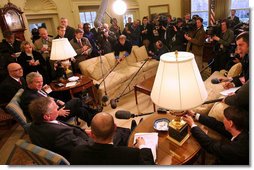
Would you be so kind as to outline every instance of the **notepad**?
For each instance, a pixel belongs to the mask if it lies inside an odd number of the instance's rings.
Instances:
[[[153,156],[155,162],[157,156],[156,151],[156,150],[158,146],[158,133],[154,132],[155,133],[136,133],[134,136],[134,144],[136,140],[139,137],[143,137],[145,141],[145,145],[149,148],[151,149]]]
[[[228,94],[233,93],[237,91],[240,87],[236,87],[232,88],[225,90],[219,93],[225,96],[230,95]]]
[[[77,82],[68,82],[66,85],[66,87],[68,87],[75,86]]]

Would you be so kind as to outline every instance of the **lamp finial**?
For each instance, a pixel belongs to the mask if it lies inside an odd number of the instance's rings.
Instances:
[[[178,58],[178,51],[176,49],[175,54],[176,58]]]

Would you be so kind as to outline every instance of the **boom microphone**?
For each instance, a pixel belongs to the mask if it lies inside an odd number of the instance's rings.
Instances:
[[[220,99],[210,100],[203,103],[204,104],[208,104],[222,101],[224,99],[222,98],[218,98]]]
[[[119,110],[115,113],[115,117],[118,119],[128,119],[141,116],[149,115],[155,113],[153,112],[145,113],[136,115],[131,113],[128,111],[123,110]]]
[[[149,59],[150,61],[150,58],[147,58],[147,60],[146,58],[140,67],[131,79],[124,89],[118,97],[114,99],[111,99],[110,102],[111,108],[114,109],[117,107],[117,102],[119,102],[119,100],[122,96],[126,95],[124,93],[134,79],[146,63]]]
[[[111,99],[110,102],[111,108],[114,109],[118,106],[117,105],[118,100],[116,99]]]
[[[213,84],[217,84],[221,82],[222,81],[217,78],[215,78],[211,80],[212,85]]]

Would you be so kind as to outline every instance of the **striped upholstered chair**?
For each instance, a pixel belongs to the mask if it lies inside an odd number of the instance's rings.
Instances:
[[[19,139],[16,143],[16,147],[21,149],[23,151],[32,159],[35,164],[42,165],[70,165],[70,163],[62,156],[56,153],[46,149],[33,144],[26,141],[27,140]]]
[[[30,123],[28,123],[26,118],[24,114],[22,109],[21,108],[19,102],[20,104],[20,97],[22,94],[24,90],[25,89],[19,89],[19,90],[12,99],[7,105],[6,108],[7,112],[13,116],[19,124],[23,127],[26,132],[28,132],[30,125]]]

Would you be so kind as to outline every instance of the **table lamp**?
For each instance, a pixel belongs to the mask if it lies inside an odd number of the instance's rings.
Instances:
[[[70,70],[69,69],[70,63],[66,61],[73,57],[77,55],[77,54],[71,45],[67,38],[62,38],[60,39],[56,39],[52,40],[52,45],[50,57],[51,60],[64,61],[60,63],[65,67],[65,71],[66,75],[67,78],[73,75],[72,71]]]
[[[206,100],[207,96],[207,92],[202,79],[193,54],[188,52],[174,52],[165,53],[161,56],[153,87],[151,93],[151,98],[154,103],[159,106],[170,110],[170,113],[177,117],[169,122],[169,134],[168,138],[177,144],[181,145],[189,138],[187,122],[181,120],[181,116],[185,113],[186,110],[191,109],[200,105]]]

